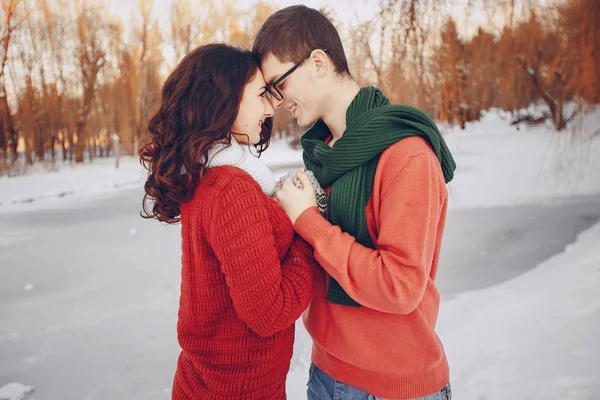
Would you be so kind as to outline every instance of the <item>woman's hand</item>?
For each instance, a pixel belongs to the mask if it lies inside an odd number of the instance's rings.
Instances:
[[[281,189],[275,195],[276,199],[283,208],[293,224],[294,224],[296,220],[306,209],[317,206],[315,191],[307,175],[299,170],[296,170],[296,174],[303,187],[302,189],[296,187],[293,182],[292,178],[288,178],[284,183]]]

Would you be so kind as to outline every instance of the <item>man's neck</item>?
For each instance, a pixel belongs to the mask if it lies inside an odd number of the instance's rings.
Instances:
[[[331,94],[326,102],[326,110],[322,118],[325,123],[331,132],[333,137],[330,146],[342,137],[346,129],[346,114],[348,108],[358,93],[360,89],[359,85],[351,78],[342,80],[331,92]]]

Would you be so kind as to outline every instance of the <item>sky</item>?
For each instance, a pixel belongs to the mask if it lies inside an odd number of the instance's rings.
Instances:
[[[364,21],[372,18],[377,9],[375,0],[365,0],[361,2],[352,2],[349,0],[332,0],[328,1],[316,0],[309,0],[301,3],[305,5],[314,8],[327,7],[333,11],[336,18],[344,25],[349,25],[359,21]],[[130,24],[127,22],[132,20],[131,15],[138,7],[139,0],[108,0],[109,9],[111,13],[117,14],[123,21],[127,30]],[[172,2],[171,0],[154,0],[153,18],[158,21],[163,30],[167,30],[170,22],[170,9]],[[271,4],[278,8],[282,8],[300,3],[296,1],[290,0],[266,0]],[[163,53],[168,64],[172,66],[175,55],[174,51],[167,43],[163,47]],[[256,2],[239,0],[234,1],[238,10],[249,10]],[[200,1],[191,0],[192,6]]]
[[[353,1],[349,0],[309,0],[301,3],[313,8],[325,7],[331,11],[336,19],[343,27],[370,20],[374,17],[379,8],[379,0],[373,0]],[[468,35],[475,33],[477,26],[483,24],[486,19],[486,15],[476,1],[462,0],[445,0],[448,11],[457,21],[459,32]],[[127,30],[130,26],[132,12],[137,13],[139,0],[107,0],[110,12],[116,14],[123,20]],[[154,0],[154,7],[152,17],[158,21],[163,30],[167,30],[170,22],[170,8],[173,0]],[[174,65],[175,52],[166,42],[163,46],[163,53],[168,65]],[[250,10],[257,1],[233,0],[238,10]],[[265,0],[276,7],[281,8],[300,3],[294,0]],[[372,44],[376,53],[378,50],[377,35],[374,35]],[[198,0],[190,0],[192,5],[202,3]],[[464,11],[467,4],[471,5],[468,12]],[[499,16],[491,16],[496,20]],[[502,22],[494,21],[500,24]]]
[[[331,11],[334,17],[341,27],[347,27],[355,24],[373,19],[379,8],[379,0],[364,0],[359,2],[351,0],[309,0],[302,3],[310,7],[317,8],[324,7]],[[473,33],[479,25],[484,23],[486,14],[472,6],[469,13],[465,13],[465,5],[470,1],[471,5],[484,4],[474,0],[445,0],[447,11],[455,17],[460,32]],[[139,14],[139,0],[95,0],[107,4],[110,13],[118,17],[123,23],[126,31],[130,31],[134,21]],[[153,0],[154,4],[152,16],[152,20],[157,20],[163,31],[168,31],[170,22],[170,12],[172,0]],[[166,75],[177,63],[174,48],[169,44],[168,40],[164,40],[161,45],[162,52],[166,62],[161,66],[161,74]],[[232,0],[237,10],[248,11],[256,4],[257,0]],[[276,7],[282,8],[299,3],[295,0],[264,0]],[[371,40],[372,48],[376,56],[379,51],[379,37],[375,32]],[[207,0],[190,0],[192,7],[198,7]],[[9,88],[11,101],[17,97],[14,93],[23,88],[15,89]],[[345,33],[341,30],[342,41],[346,40]],[[19,73],[18,64],[15,71],[17,77]],[[493,16],[494,20],[499,16]]]
[[[376,4],[375,0],[365,0],[361,2],[350,2],[350,0],[334,0],[330,1],[314,0],[309,0],[302,3],[307,6],[314,8],[327,7],[334,11],[336,17],[342,24],[347,25],[355,22],[359,20],[363,21],[372,18],[376,9]],[[123,21],[127,30],[129,27],[128,21],[132,20],[131,15],[138,7],[139,0],[108,0],[109,10],[113,13],[119,15]],[[170,18],[170,14],[171,0],[154,0],[153,18],[156,19],[164,30],[168,29]],[[268,2],[278,8],[282,8],[300,3],[292,0],[268,0]],[[163,53],[168,64],[173,64],[173,59],[175,56],[173,49],[166,43],[163,47]],[[249,10],[257,2],[251,1],[238,0],[234,2],[238,10]],[[192,6],[200,1],[191,0]]]
[[[313,8],[328,7],[334,11],[337,18],[343,23],[349,23],[356,20],[358,14],[362,20],[371,18],[376,10],[376,6],[377,2],[373,0],[366,0],[358,2],[347,0],[332,0],[328,1],[316,0],[302,1],[302,4]],[[139,0],[109,0],[109,10],[119,15],[126,21],[131,11],[135,9]],[[172,0],[155,0],[154,9],[154,16],[163,23],[167,22],[169,18],[169,11]],[[268,0],[268,2],[280,8],[300,3],[298,1],[288,0]],[[239,0],[235,2],[240,10],[249,9],[257,2]],[[192,6],[195,2],[191,0]]]

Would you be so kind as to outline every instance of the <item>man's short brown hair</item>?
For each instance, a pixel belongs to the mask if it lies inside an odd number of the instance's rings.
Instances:
[[[282,62],[298,62],[316,49],[326,49],[335,67],[335,72],[344,75],[350,75],[347,61],[339,34],[330,20],[317,10],[301,5],[295,5],[281,9],[270,16],[261,27],[254,41],[252,50],[259,58],[261,62],[271,53]]]

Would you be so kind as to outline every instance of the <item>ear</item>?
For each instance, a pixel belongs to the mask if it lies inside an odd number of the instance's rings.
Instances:
[[[316,71],[317,77],[322,77],[326,75],[326,74],[332,66],[331,61],[325,52],[321,49],[317,49],[312,51],[310,58],[311,62],[314,66]]]

